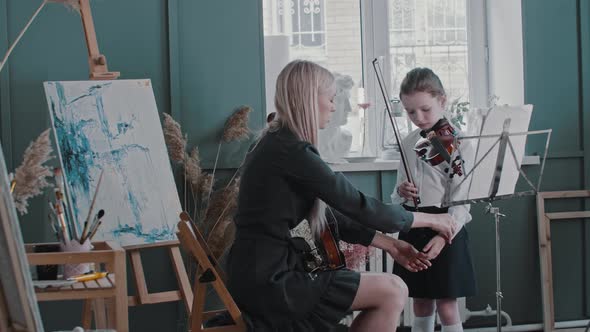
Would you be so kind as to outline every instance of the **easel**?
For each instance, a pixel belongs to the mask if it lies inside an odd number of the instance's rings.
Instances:
[[[143,244],[123,247],[130,257],[133,275],[137,291],[137,295],[128,297],[128,305],[131,306],[179,301],[183,301],[187,312],[190,313],[193,300],[193,295],[188,277],[179,248],[180,241],[176,240],[149,244]],[[167,250],[170,256],[172,264],[179,286],[178,290],[153,293],[148,292],[145,276],[141,259],[141,251],[156,248],[163,248]]]
[[[120,76],[120,72],[108,72],[106,57],[100,53],[98,46],[89,0],[79,0],[81,17],[88,51],[88,59],[90,71],[90,80],[109,80],[116,79]]]
[[[194,282],[193,299],[190,323],[191,327],[190,331],[195,332],[217,331],[222,332],[246,332],[246,327],[239,309],[222,281],[222,271],[217,269],[218,264],[214,256],[210,250],[205,240],[186,212],[181,212],[177,235],[184,248],[197,260],[197,276]],[[208,328],[201,326],[206,320],[224,312],[224,310],[204,311],[206,293],[208,284],[211,284],[221,299],[233,321],[234,324]]]
[[[590,190],[580,190],[576,191],[563,191],[541,192],[537,193],[537,219],[541,276],[542,290],[543,316],[543,332],[551,332],[555,330],[554,302],[553,293],[552,260],[552,247],[550,226],[551,222],[575,219],[586,219],[590,218],[590,211],[547,212],[545,208],[545,201],[551,199],[573,199],[571,198],[585,199],[590,198]],[[587,325],[586,331],[589,329]]]
[[[193,300],[193,295],[188,277],[179,248],[179,241],[175,240],[151,244],[147,244],[128,246],[123,247],[129,256],[131,261],[133,276],[137,290],[138,295],[128,296],[128,306],[135,306],[139,305],[178,301],[183,301],[187,312],[190,313]],[[176,276],[180,289],[171,291],[153,293],[149,293],[141,260],[141,252],[146,249],[163,248],[168,251],[172,262],[172,266]],[[120,76],[119,72],[108,72],[106,57],[99,50],[89,0],[79,0],[80,10],[88,52],[88,60],[91,80],[112,80],[116,79]],[[88,308],[83,313],[85,325],[90,325],[90,306],[86,304],[84,308]],[[84,328],[89,328],[89,326],[84,326]]]

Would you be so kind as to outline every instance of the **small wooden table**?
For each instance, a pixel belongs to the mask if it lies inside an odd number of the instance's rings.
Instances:
[[[91,301],[94,308],[96,328],[113,328],[120,332],[128,332],[128,304],[126,266],[126,257],[124,249],[114,242],[92,242],[94,249],[89,252],[63,252],[33,253],[34,247],[40,245],[53,245],[57,243],[25,244],[29,265],[38,265],[94,263],[97,268],[102,262],[109,273],[107,277],[93,281],[81,282],[68,286],[44,288],[34,288],[38,301],[75,300],[84,300],[82,324],[85,329],[89,329],[91,324]],[[107,305],[105,310],[105,300],[112,302]],[[120,282],[115,282],[115,277]]]

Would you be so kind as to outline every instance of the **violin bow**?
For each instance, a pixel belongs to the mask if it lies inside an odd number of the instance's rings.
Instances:
[[[392,115],[390,104],[390,100],[389,96],[385,87],[385,83],[383,79],[383,75],[377,57],[372,61],[373,67],[375,72],[382,96],[383,96],[388,116],[393,129],[395,138],[398,145],[400,149],[400,155],[403,166],[408,180],[411,184],[415,186],[412,175],[410,171],[406,157],[405,150],[401,142],[401,136],[396,121]],[[414,197],[413,202],[417,210],[420,203],[419,197]]]

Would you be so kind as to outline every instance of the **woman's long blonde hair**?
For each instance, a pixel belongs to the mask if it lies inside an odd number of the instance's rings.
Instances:
[[[309,61],[296,60],[289,63],[279,74],[276,84],[275,105],[277,116],[269,125],[269,131],[285,126],[301,140],[306,141],[318,148],[319,142],[319,109],[318,102],[320,94],[327,93],[334,86],[334,77],[331,72],[319,65]],[[326,205],[322,200],[316,199],[308,217],[312,232],[317,239],[327,225],[325,213]]]

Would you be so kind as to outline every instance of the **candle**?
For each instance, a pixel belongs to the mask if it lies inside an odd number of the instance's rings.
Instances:
[[[357,93],[358,104],[361,105],[366,103],[365,89],[363,87],[359,87]]]

